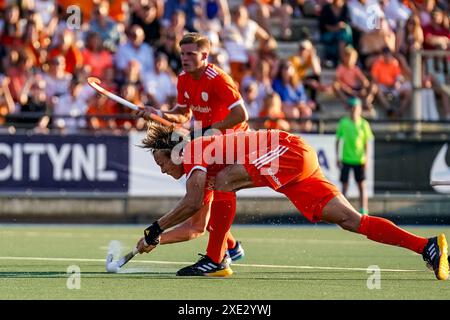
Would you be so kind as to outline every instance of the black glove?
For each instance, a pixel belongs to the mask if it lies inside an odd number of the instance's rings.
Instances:
[[[160,227],[157,221],[156,221],[144,230],[144,239],[147,245],[158,245],[159,243],[159,237],[162,232],[163,234],[163,230]]]

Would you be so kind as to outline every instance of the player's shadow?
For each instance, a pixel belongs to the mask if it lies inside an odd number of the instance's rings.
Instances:
[[[131,278],[129,279],[136,278],[148,278],[169,279],[175,278],[175,272],[145,272],[123,273],[91,272],[81,272],[80,275],[82,277],[99,278]],[[58,271],[32,272],[19,272],[15,271],[13,272],[0,272],[0,279],[3,278],[66,278],[74,274],[70,273]]]

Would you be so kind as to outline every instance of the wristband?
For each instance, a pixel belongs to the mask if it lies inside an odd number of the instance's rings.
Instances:
[[[160,110],[156,110],[156,114],[160,117],[162,118],[163,116],[163,112]]]
[[[158,245],[159,243],[159,237],[162,232],[163,234],[163,231],[160,227],[157,221],[153,222],[149,227],[144,230],[144,241],[147,246],[150,245]]]

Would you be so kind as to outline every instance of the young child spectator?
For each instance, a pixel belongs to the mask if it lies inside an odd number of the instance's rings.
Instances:
[[[262,107],[258,117],[265,118],[271,118],[263,122],[263,128],[268,129],[278,129],[286,131],[290,131],[291,127],[288,121],[285,120],[285,115],[282,109],[282,103],[280,97],[276,92],[272,92],[267,95],[264,99]]]
[[[333,84],[333,88],[336,95],[342,102],[346,103],[349,97],[356,97],[362,100],[363,110],[371,117],[375,117],[376,115],[373,103],[376,94],[378,90],[377,86],[369,81],[360,68],[356,65],[358,57],[357,51],[351,47],[346,47],[343,62],[338,65],[336,72],[336,79]]]

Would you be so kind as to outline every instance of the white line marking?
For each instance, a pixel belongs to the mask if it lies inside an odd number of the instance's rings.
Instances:
[[[359,268],[337,267],[306,266],[282,265],[249,264],[232,264],[232,266],[244,267],[263,268],[269,268],[292,269],[306,269],[329,270],[358,271],[367,271],[367,268]],[[0,260],[15,260],[38,261],[64,261],[87,262],[100,262],[104,263],[106,259],[96,259],[74,258],[59,258],[37,257],[17,257],[5,256],[0,258]],[[193,262],[171,261],[166,261],[135,260],[129,262],[132,263],[157,264],[189,265]],[[391,269],[380,269],[380,271],[387,272],[420,272],[424,270]]]

